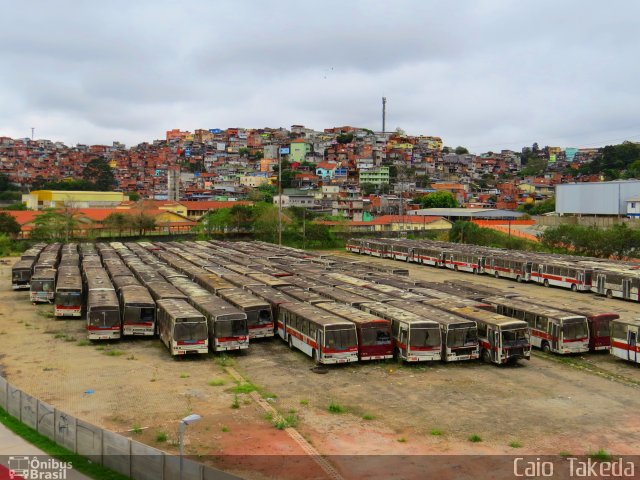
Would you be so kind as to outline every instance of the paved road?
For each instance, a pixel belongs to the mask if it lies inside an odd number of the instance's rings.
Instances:
[[[7,480],[12,479],[17,480],[23,478],[20,476],[11,477],[8,470],[10,458],[14,457],[11,468],[15,468],[16,461],[15,457],[29,457],[31,459],[36,456],[39,463],[50,462],[55,462],[60,463],[12,432],[3,425],[0,424],[0,480]],[[91,478],[76,471],[72,469],[66,471],[66,477],[58,477],[68,480],[88,480]],[[39,468],[40,471],[59,472],[60,468],[52,468]],[[26,465],[29,461],[23,460],[21,464]],[[35,464],[35,460],[31,463]]]

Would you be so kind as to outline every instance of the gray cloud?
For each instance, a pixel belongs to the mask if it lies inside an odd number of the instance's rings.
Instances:
[[[517,148],[536,141],[543,145],[577,146],[640,136],[638,81],[636,20],[640,13],[640,4],[618,0],[605,3],[494,0],[476,1],[326,1],[321,4],[289,1],[115,1],[97,2],[5,2],[0,39],[0,135],[27,136],[34,125],[37,136],[74,143],[109,143],[115,139],[131,144],[164,136],[164,130],[235,126],[276,127],[300,123],[319,129],[344,124],[380,129],[380,96],[388,97],[388,127],[401,127],[413,134],[441,135],[448,145],[466,145],[476,152],[502,148]]]

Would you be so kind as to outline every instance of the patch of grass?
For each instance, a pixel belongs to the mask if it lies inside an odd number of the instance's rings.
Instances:
[[[190,377],[190,374],[186,373],[181,373],[180,376],[181,379],[185,379]]]
[[[433,436],[441,436],[445,433],[442,430],[434,428],[434,429],[431,430],[430,434]]]
[[[221,429],[222,432],[226,432],[225,433],[230,431],[228,427],[227,426],[223,426]]]
[[[509,446],[512,448],[521,448],[522,446],[523,445],[519,442],[517,441],[513,441],[509,443]]]
[[[233,366],[235,365],[235,360],[227,355],[226,354],[222,354],[215,359],[216,364],[217,364],[222,367]]]
[[[337,414],[341,414],[345,412],[346,411],[345,407],[342,406],[338,403],[333,400],[329,403],[328,410],[331,413]]]
[[[141,426],[136,424],[136,425],[133,426],[131,430],[133,434],[138,434],[142,433],[142,429]]]
[[[569,452],[567,451],[561,451],[559,454],[560,457],[565,458],[570,457],[573,455]]]
[[[56,333],[54,336],[55,339],[64,339],[66,338],[66,334],[64,333]]]
[[[595,452],[590,452],[586,455],[593,460],[600,461],[609,461],[612,459],[612,455],[606,451],[602,448]]]
[[[90,341],[85,339],[86,340],[80,340],[75,344],[78,346],[87,346],[91,345],[91,343]]]
[[[296,410],[292,408],[291,407],[288,411],[289,414],[295,414],[296,412]]]
[[[236,385],[232,390],[232,391],[237,394],[247,394],[252,392],[258,390],[258,389],[255,385],[250,382],[247,382]]]
[[[398,438],[397,441],[401,443],[406,443],[407,441],[405,437],[400,437],[402,438]]]
[[[375,418],[375,416],[371,414],[364,414],[362,417],[363,420],[367,420],[367,421],[376,419]]]
[[[221,379],[213,379],[208,382],[209,387],[210,386],[223,386],[225,383],[225,381]]]
[[[8,414],[4,409],[0,408],[0,422],[10,430],[47,454],[61,462],[71,462],[74,470],[84,474],[93,479],[98,480],[127,480],[129,477],[119,474],[74,453],[58,445]]]
[[[231,403],[231,408],[234,409],[238,409],[240,408],[240,404],[239,403],[237,394],[234,395],[234,400],[232,404]]]
[[[307,406],[309,405],[309,400],[305,399],[301,399],[300,401],[300,405]]]
[[[159,432],[156,434],[155,441],[159,443],[164,442],[166,442],[168,438],[167,434],[164,432]]]
[[[105,355],[114,357],[121,356],[125,353],[124,351],[116,349],[112,349],[114,350],[107,350],[105,351]]]
[[[273,419],[273,414],[270,412],[266,412],[264,416],[265,420],[269,421],[270,423]]]
[[[297,418],[295,414],[291,413],[286,416],[278,418],[273,424],[277,429],[282,430],[291,427],[295,427],[297,424]]]
[[[277,398],[277,395],[270,392],[259,390],[260,394],[263,399],[273,398],[273,399]]]
[[[106,348],[102,345],[98,346],[96,348],[97,351],[104,351],[105,349]]]
[[[475,443],[482,442],[482,438],[478,435],[477,434],[473,434],[469,436],[468,439],[470,442]]]

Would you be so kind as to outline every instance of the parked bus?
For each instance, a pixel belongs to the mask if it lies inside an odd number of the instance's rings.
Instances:
[[[115,290],[106,288],[91,289],[87,296],[87,338],[90,340],[108,340],[119,339],[121,335],[120,307]]]
[[[610,329],[610,322],[621,317],[617,313],[600,311],[595,308],[579,303],[566,303],[547,300],[542,300],[517,295],[512,297],[525,302],[549,307],[587,317],[589,332],[589,351],[609,350],[611,344]]]
[[[155,319],[156,309],[156,305],[147,288],[140,285],[131,284],[120,286],[118,292],[121,308],[122,336],[151,336],[155,335],[156,325]],[[116,279],[127,278],[134,278],[132,277],[116,277]]]
[[[173,356],[191,354],[208,354],[208,334],[207,319],[191,305],[182,299],[159,299],[157,303],[156,319],[160,338]]]
[[[270,305],[267,302],[243,289],[239,288],[225,289],[219,291],[218,295],[229,303],[237,307],[246,314],[250,340],[251,339],[274,336],[274,321],[272,317]]]
[[[611,347],[610,354],[616,357],[635,363],[640,363],[640,320],[636,319],[617,319],[611,321]]]
[[[439,324],[432,320],[421,317],[415,314],[388,304],[377,302],[359,304],[358,308],[366,312],[390,321],[392,326],[392,334],[394,341],[396,358],[408,362],[432,361],[441,360],[441,334]]]
[[[298,302],[294,302],[281,305],[278,320],[278,335],[288,344],[290,349],[297,348],[310,357],[317,363],[328,364],[356,362],[358,358],[358,342],[355,324],[335,315],[311,305]]]
[[[479,343],[476,322],[448,312],[444,312],[432,306],[399,300],[389,302],[390,305],[403,309],[420,316],[420,317],[432,319],[440,325],[442,340],[442,360],[448,362],[479,359]]]
[[[30,300],[34,303],[50,303],[54,300],[55,292],[56,269],[43,269],[33,273],[30,282]]]
[[[364,303],[369,303],[372,299],[343,290],[326,286],[318,286],[310,288],[311,291],[336,302],[354,306]]]
[[[35,260],[33,259],[21,259],[12,266],[12,289],[14,290],[29,289]]]
[[[534,266],[531,275],[532,281],[542,284],[546,287],[555,286],[571,289],[573,291],[590,291],[592,286],[592,280],[593,270],[585,268],[567,262],[553,261],[540,263]]]
[[[78,266],[60,266],[57,273],[57,278],[55,290],[54,315],[57,317],[82,317],[83,293],[83,287],[82,278]]]
[[[316,304],[316,306],[355,324],[358,343],[358,360],[363,361],[393,359],[393,345],[391,333],[391,322],[356,308],[352,306],[329,301]]]
[[[266,301],[271,307],[272,318],[276,320],[279,316],[279,311],[280,305],[297,301],[294,298],[279,290],[265,286],[247,286],[246,289],[258,297]],[[276,332],[275,325],[274,327],[274,336]]]
[[[206,317],[208,325],[208,331],[209,345],[214,352],[247,349],[249,348],[249,332],[247,322],[247,315],[239,309],[231,305],[222,299],[210,294],[207,296],[200,296],[192,298],[189,301],[196,309]]]
[[[455,271],[460,271],[478,274],[483,272],[485,259],[483,255],[479,253],[467,251],[449,251],[444,254],[444,266]]]
[[[440,309],[460,316],[476,322],[480,349],[480,357],[484,362],[500,364],[515,363],[520,359],[530,359],[531,347],[529,329],[528,325],[525,321],[512,318],[503,315],[462,304],[453,299],[431,299],[428,304]]]
[[[492,275],[497,278],[507,278],[521,282],[530,282],[534,263],[525,257],[519,257],[514,254],[506,255],[490,255],[485,259],[483,271],[487,274]]]
[[[640,301],[640,272],[626,269],[608,269],[604,270],[598,270],[594,272],[595,282],[591,289],[595,293],[601,295],[605,295],[609,298],[619,298],[636,302]]]
[[[495,296],[485,298],[486,302],[493,306],[499,314],[526,321],[530,328],[531,340],[532,345],[545,351],[560,354],[580,353],[589,351],[589,331],[586,316],[573,314],[552,308],[533,304],[514,298],[507,298]]]

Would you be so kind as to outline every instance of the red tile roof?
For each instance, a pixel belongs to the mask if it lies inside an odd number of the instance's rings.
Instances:
[[[181,201],[180,204],[184,206],[189,210],[195,211],[202,210],[212,210],[224,208],[230,208],[236,205],[246,205],[244,206],[252,205],[252,202],[246,201]]]

